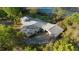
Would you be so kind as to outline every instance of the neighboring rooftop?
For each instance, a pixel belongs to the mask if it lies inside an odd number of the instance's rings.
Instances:
[[[48,35],[46,35],[46,37],[44,35],[46,34],[42,35],[42,36],[39,36],[39,35],[37,37],[40,37],[42,40],[45,41],[43,40],[44,38],[49,41],[50,39],[47,38],[47,39],[46,38],[48,36],[48,37],[52,37],[52,39],[58,37],[60,33],[62,33],[63,32],[63,29],[59,26],[57,24],[51,24],[51,23],[48,23],[43,21],[39,21],[39,19],[36,20],[34,18],[32,18],[31,17],[30,18],[25,16],[25,17],[21,18],[22,27],[21,28],[22,28],[22,32],[26,33],[28,35],[30,36],[33,35],[39,32],[41,28],[43,31],[46,31],[48,33]],[[31,34],[29,35],[29,33]],[[44,36],[43,38],[42,36]],[[29,40],[31,40],[30,38]],[[44,41],[43,43],[45,43]],[[39,40],[39,38],[38,39]],[[32,41],[34,41],[32,40]],[[32,42],[33,43],[33,42]]]

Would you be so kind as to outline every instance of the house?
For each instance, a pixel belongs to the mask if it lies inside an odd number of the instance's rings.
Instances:
[[[40,31],[40,29],[43,29],[44,31],[47,31],[50,36],[55,38],[60,35],[59,34],[63,32],[63,29],[59,26],[57,24],[51,24],[51,23],[48,23],[43,21],[38,20],[37,18],[35,18],[34,19],[30,17],[27,17],[26,16],[21,18],[22,27],[21,28],[23,28],[23,27],[30,27],[29,29],[28,28],[25,29],[25,31],[24,31],[26,33],[28,31],[28,33],[32,33],[29,36],[32,34],[32,35],[35,34],[35,32],[39,32]],[[35,26],[33,27],[33,26]],[[36,28],[35,27],[36,27]],[[28,29],[28,30],[27,29]],[[37,29],[37,30],[36,30]],[[23,30],[22,30],[23,31]]]

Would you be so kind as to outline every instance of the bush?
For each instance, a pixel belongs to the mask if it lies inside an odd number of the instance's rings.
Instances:
[[[65,18],[62,23],[64,27],[70,26],[74,24],[74,23],[79,24],[79,13],[76,13],[71,16]]]
[[[19,31],[15,33],[17,34],[16,35],[18,39],[20,39],[27,38],[25,33],[24,33],[20,31]]]
[[[7,17],[7,15],[4,11],[0,9],[0,17],[2,18],[3,17]]]
[[[77,50],[77,46],[76,49],[74,44],[73,46],[73,42],[71,42],[70,38],[66,37],[54,43],[53,48],[53,50],[58,51],[76,51]]]
[[[55,23],[56,23],[63,20],[65,17],[72,14],[73,13],[60,7],[59,9],[59,7],[54,9],[56,10],[54,11],[52,16],[51,17],[52,22]]]
[[[0,50],[8,50],[12,49],[15,44],[15,33],[14,35],[12,27],[8,26],[0,25]]]
[[[22,12],[20,8],[18,7],[19,8],[15,7],[3,7],[2,10],[6,13],[8,18],[10,18],[10,20],[14,21],[15,24],[17,24],[17,22],[21,21],[18,19],[22,16]]]
[[[78,50],[78,46],[77,48],[75,44],[74,43],[74,41],[73,43],[69,37],[64,37],[66,38],[62,38],[62,39],[57,41],[54,43],[47,44],[47,45],[44,49],[44,50],[51,51],[77,51]]]
[[[16,16],[21,16],[21,11],[19,7],[18,8],[16,7],[3,7],[3,9],[1,9],[9,15],[7,16],[18,17]]]

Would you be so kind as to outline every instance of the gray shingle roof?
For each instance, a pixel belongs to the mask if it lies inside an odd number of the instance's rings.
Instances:
[[[20,19],[22,20],[24,27],[25,26],[29,26],[32,25],[43,29],[44,30],[45,30],[52,36],[56,37],[61,33],[63,32],[63,29],[56,24],[53,24],[41,21],[33,20],[27,21],[25,22],[23,21],[24,20],[27,18],[28,19],[27,17],[24,18],[23,19],[23,20],[21,19],[23,18]]]
[[[49,29],[50,34],[55,37],[56,37],[61,33],[63,32],[63,29],[60,27],[56,25],[55,26]]]

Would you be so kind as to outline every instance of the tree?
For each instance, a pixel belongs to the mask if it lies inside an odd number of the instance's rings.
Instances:
[[[11,50],[15,44],[15,33],[14,35],[12,27],[8,26],[0,25],[0,50]]]
[[[4,11],[0,9],[0,15],[1,19],[2,17],[6,17],[7,15]]]
[[[22,13],[21,12],[20,8],[18,7],[19,8],[15,7],[3,7],[2,10],[6,12],[8,15],[8,16],[17,17],[21,16]]]
[[[77,24],[79,24],[79,13],[76,13],[72,14],[72,15],[67,17],[63,20],[61,24],[63,24],[63,27],[66,27],[71,26],[76,23]]]
[[[18,8],[16,7],[3,7],[2,10],[7,13],[8,17],[15,22],[16,25],[17,23],[18,21],[19,23],[19,19],[22,15],[22,13],[19,7]]]
[[[54,11],[52,17],[53,23],[55,23],[59,21],[62,21],[66,16],[70,15],[71,12],[60,7],[61,8],[58,7],[54,9],[56,10]]]
[[[74,51],[78,49],[76,47],[75,49],[75,44],[74,46],[69,37],[66,37],[54,43],[53,48],[53,50],[58,51]]]
[[[74,46],[74,42],[71,42],[71,39],[69,37],[65,37],[59,40],[55,41],[55,43],[51,43],[47,44],[45,48],[43,48],[43,50],[50,51],[77,51],[78,50],[78,46],[77,48],[75,44]]]

